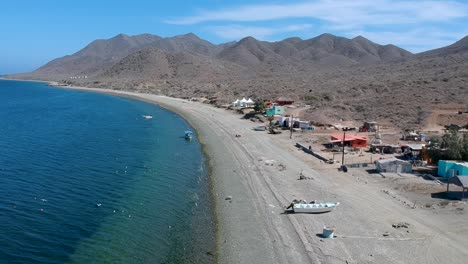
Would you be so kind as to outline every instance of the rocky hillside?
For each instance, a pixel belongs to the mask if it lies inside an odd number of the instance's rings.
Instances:
[[[48,79],[60,79],[78,75],[92,75],[118,62],[125,57],[131,54],[150,47],[155,48],[174,53],[181,52],[204,56],[213,56],[219,52],[225,45],[215,45],[199,38],[195,34],[189,34],[166,38],[163,38],[155,35],[147,34],[132,36],[121,34],[109,39],[103,40],[95,40],[78,52],[53,60],[40,68],[30,73],[22,74],[23,76],[29,75],[33,78]]]
[[[350,120],[367,119],[388,120],[400,127],[418,127],[437,105],[448,103],[468,104],[468,37],[446,47],[414,55],[393,45],[378,45],[361,36],[351,39],[326,34],[310,39],[290,38],[276,42],[259,41],[249,36],[237,42],[215,45],[190,34],[166,38],[146,34],[135,36],[119,35],[111,39],[95,41],[75,54],[57,59],[31,73],[13,76],[17,78],[30,78],[62,81],[76,85],[131,90],[181,97],[219,96],[221,104],[237,97],[249,97],[273,99],[280,96],[292,97],[298,101],[311,106],[306,114],[311,117],[322,116],[332,120]],[[87,79],[70,79],[70,76],[86,74]]]
[[[449,46],[421,53],[416,56],[420,58],[440,57],[445,56],[449,56],[462,55],[468,52],[468,36],[467,36],[462,39]]]
[[[191,80],[210,80],[220,76],[224,76],[233,71],[237,72],[242,71],[242,67],[231,63],[222,61],[208,57],[198,56],[183,52],[171,53],[155,48],[147,48],[130,55],[124,58],[117,63],[106,69],[95,78],[100,79],[108,79],[149,80],[153,81],[170,79]]]
[[[254,38],[248,37],[225,49],[217,57],[244,65],[254,65],[267,62],[273,62],[283,64],[286,62],[293,64],[316,64],[333,66],[360,65],[364,65],[389,62],[401,61],[411,57],[412,53],[392,45],[387,45],[383,46],[372,42],[360,36],[352,39],[348,39],[343,37],[339,37],[329,34],[324,34],[315,38],[303,40],[299,38],[291,38],[281,41],[273,43],[255,40]]]

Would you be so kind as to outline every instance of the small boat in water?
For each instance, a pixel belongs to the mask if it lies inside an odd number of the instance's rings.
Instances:
[[[193,138],[193,132],[191,131],[185,131],[185,139],[190,140]]]
[[[150,115],[143,115],[143,118],[147,119],[151,119],[154,117]]]
[[[293,206],[293,211],[296,213],[322,213],[329,212],[335,209],[339,204],[339,202],[330,202],[326,203],[295,203]]]

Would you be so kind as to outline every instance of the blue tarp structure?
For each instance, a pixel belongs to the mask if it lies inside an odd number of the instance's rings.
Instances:
[[[468,178],[468,162],[456,161],[450,161],[440,160],[438,164],[438,175],[447,179],[447,178],[455,176],[467,176]]]

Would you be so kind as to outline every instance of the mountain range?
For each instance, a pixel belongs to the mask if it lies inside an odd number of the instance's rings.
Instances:
[[[260,41],[252,37],[247,37],[238,41],[215,45],[191,33],[165,38],[149,34],[130,36],[121,34],[106,40],[95,40],[76,53],[56,59],[32,72],[9,76],[14,78],[54,80],[76,85],[134,90],[180,97],[207,96],[218,96],[221,102],[227,102],[237,97],[246,96],[261,98],[266,94],[270,97],[287,96],[311,105],[310,115],[321,114],[331,119],[386,119],[401,126],[416,126],[429,114],[432,104],[449,103],[467,104],[468,98],[467,86],[468,80],[468,36],[449,46],[417,54],[413,54],[394,45],[379,45],[361,36],[350,39],[329,34],[325,34],[306,40],[294,37],[275,42]],[[413,98],[412,103],[407,102],[408,98]]]

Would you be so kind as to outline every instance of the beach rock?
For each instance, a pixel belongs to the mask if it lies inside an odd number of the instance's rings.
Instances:
[[[285,165],[281,163],[279,164],[278,165],[278,169],[279,171],[283,171],[286,170],[286,165]]]
[[[410,224],[405,222],[400,222],[396,224],[392,224],[392,227],[396,229],[403,228],[409,228]]]

